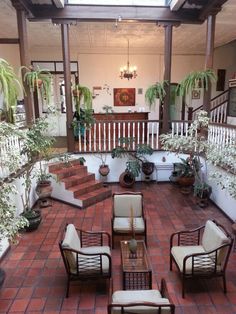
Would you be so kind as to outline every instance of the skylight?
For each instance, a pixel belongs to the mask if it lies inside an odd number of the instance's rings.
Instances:
[[[87,5],[112,5],[121,6],[125,5],[144,6],[165,6],[168,1],[164,0],[118,0],[120,1],[114,0],[68,0],[68,4]]]

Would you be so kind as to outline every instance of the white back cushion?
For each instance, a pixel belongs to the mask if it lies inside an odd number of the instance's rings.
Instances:
[[[213,250],[222,245],[226,244],[230,241],[222,230],[212,221],[208,220],[206,223],[205,229],[203,235],[202,241],[202,245],[205,251],[209,251]],[[218,257],[217,264],[220,264],[224,258],[225,253],[226,251],[225,249],[221,249],[218,254]]]
[[[65,236],[62,245],[64,248],[68,248],[73,249],[79,251],[81,247],[80,239],[76,230],[75,226],[72,224],[68,224],[67,226]]]
[[[140,217],[142,214],[142,195],[134,195],[125,194],[121,195],[114,195],[114,215],[118,217],[130,217],[131,213],[131,206],[133,209],[133,216],[136,217]]]

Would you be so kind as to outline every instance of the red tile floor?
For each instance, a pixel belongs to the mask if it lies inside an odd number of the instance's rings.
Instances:
[[[42,209],[43,220],[38,230],[30,233],[23,233],[18,244],[12,247],[1,263],[1,267],[6,270],[6,279],[0,293],[0,313],[55,313],[68,314],[75,313],[88,314],[92,313],[101,314],[106,313],[106,307],[108,300],[108,288],[104,282],[90,281],[82,283],[74,282],[71,287],[69,298],[65,299],[66,275],[59,251],[58,244],[62,230],[67,222],[71,222],[84,229],[91,230],[105,230],[110,232],[111,204],[111,197],[84,210],[54,201],[52,207]],[[135,190],[144,192],[145,209],[147,217],[148,235],[148,250],[153,270],[153,284],[155,288],[161,277],[166,278],[167,284],[176,306],[176,313],[205,313],[236,313],[236,253],[231,253],[227,274],[228,294],[223,293],[221,279],[213,279],[197,281],[191,281],[187,284],[186,297],[182,300],[180,279],[175,268],[173,272],[169,272],[169,238],[171,233],[180,229],[196,227],[204,223],[209,218],[215,218],[231,232],[231,222],[212,204],[204,209],[198,208],[192,196],[182,195],[177,187],[170,184],[150,184],[144,183],[135,185]],[[117,242],[116,249],[112,251],[113,269],[113,277],[114,289],[121,289],[121,275],[119,246]],[[118,185],[112,185],[112,191],[123,190]]]

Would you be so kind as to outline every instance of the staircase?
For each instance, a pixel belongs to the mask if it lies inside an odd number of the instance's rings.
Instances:
[[[227,109],[229,94],[229,90],[226,90],[217,96],[211,99],[210,112],[210,122],[215,123],[227,123]],[[189,120],[195,120],[196,118],[196,113],[203,109],[203,107],[202,105],[192,111],[192,118]]]
[[[52,182],[53,189],[52,196],[53,197],[60,200],[70,204],[85,208],[96,203],[105,199],[111,196],[111,191],[108,187],[103,187],[103,183],[101,181],[95,180],[95,174],[88,172],[86,166],[80,164],[78,160],[74,160],[67,163],[60,162],[49,165],[49,173],[53,174],[55,178]]]

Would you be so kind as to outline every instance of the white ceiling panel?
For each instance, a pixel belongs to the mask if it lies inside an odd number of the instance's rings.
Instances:
[[[129,39],[131,53],[163,53],[164,47],[164,31],[162,27],[158,27],[155,23],[141,23],[133,22],[129,23],[124,21],[115,21],[113,22],[80,22],[70,27],[70,40],[71,46],[76,47],[78,52],[95,52],[99,47],[99,52],[126,53],[127,49],[127,40]],[[199,25],[190,25],[184,24],[174,29],[173,36],[173,52],[186,54],[189,53],[205,53],[206,23]],[[43,22],[27,22],[28,28],[30,47],[57,47],[61,50],[61,31],[60,26],[54,25],[48,20]],[[216,27],[215,46],[218,47],[236,39],[236,29],[235,25],[236,7],[236,0],[229,0],[223,7],[221,12],[217,15],[216,22]],[[0,0],[0,38],[16,38],[18,35],[15,10],[12,6],[10,0]],[[44,2],[49,4],[50,0],[33,0],[41,3]]]

